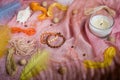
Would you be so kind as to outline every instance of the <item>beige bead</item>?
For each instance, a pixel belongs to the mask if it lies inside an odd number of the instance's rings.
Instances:
[[[59,38],[58,37],[57,35],[56,37],[48,41],[50,43],[55,41]]]
[[[114,42],[115,42],[115,38],[110,36],[108,38],[109,41]]]
[[[43,7],[46,7],[47,6],[47,2],[45,1],[43,1],[42,4]]]
[[[22,65],[22,66],[27,64],[27,63],[26,59],[21,59],[20,61],[20,65]]]
[[[78,13],[78,10],[76,9],[72,11],[73,16],[74,15]]]
[[[53,19],[54,24],[55,23],[58,23],[60,21],[59,18],[58,19],[57,17]]]
[[[66,73],[67,69],[65,67],[61,67],[58,69],[58,73],[62,75],[64,75]]]

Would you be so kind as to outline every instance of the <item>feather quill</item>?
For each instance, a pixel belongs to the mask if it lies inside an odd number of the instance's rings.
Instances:
[[[34,55],[33,56],[23,70],[20,77],[20,80],[29,80],[33,77],[37,76],[39,73],[47,68],[47,64],[49,59],[49,55],[47,51],[46,52],[45,50],[41,52],[39,51]]]
[[[13,55],[15,51],[14,48],[10,48],[9,50],[8,48],[8,54],[6,62],[6,70],[8,74],[12,76],[13,75],[17,72],[17,66],[14,60],[14,56]]]
[[[4,55],[7,50],[7,49],[8,42],[10,38],[10,28],[9,30],[8,26],[4,25],[0,25],[0,58]]]

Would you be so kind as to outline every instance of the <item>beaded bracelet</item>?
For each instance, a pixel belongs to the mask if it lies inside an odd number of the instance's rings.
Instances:
[[[47,36],[53,34],[52,32],[47,32],[43,33],[40,37],[40,41],[42,44],[46,44],[46,40]]]
[[[56,37],[50,40],[47,41],[50,43],[56,41],[58,38],[58,36],[54,36]]]
[[[46,40],[46,44],[50,47],[53,48],[57,48],[61,47],[64,43],[66,39],[65,38],[62,34],[61,36],[61,33],[55,33],[57,34],[52,34],[47,36]],[[49,38],[52,36],[57,36],[62,38],[64,40],[58,45],[52,45],[50,44],[51,42],[50,43]]]

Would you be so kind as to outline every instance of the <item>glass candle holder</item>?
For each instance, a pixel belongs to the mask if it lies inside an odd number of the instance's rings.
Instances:
[[[104,37],[108,36],[111,32],[113,27],[114,21],[113,17],[111,15],[97,14],[93,14],[90,18],[89,24],[89,28],[91,32],[95,35],[99,37]]]

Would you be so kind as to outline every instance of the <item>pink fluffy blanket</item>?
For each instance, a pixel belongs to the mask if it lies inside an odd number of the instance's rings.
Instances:
[[[38,77],[31,79],[34,80],[97,80],[101,80],[102,75],[106,75],[106,77],[109,71],[113,75],[110,71],[112,71],[113,68],[113,73],[115,69],[115,65],[114,61],[108,69],[100,69],[96,70],[92,69],[86,69],[83,65],[83,61],[86,60],[96,60],[100,61],[104,59],[103,54],[106,48],[112,46],[116,47],[120,52],[120,9],[120,0],[74,0],[72,4],[69,7],[67,11],[63,13],[58,11],[54,11],[55,17],[59,17],[61,19],[59,23],[55,24],[50,20],[52,19],[47,19],[43,21],[41,21],[37,20],[37,16],[42,12],[36,12],[32,13],[32,14],[26,23],[26,25],[29,27],[25,27],[24,25],[17,22],[16,21],[16,14],[13,19],[9,21],[8,25],[11,27],[19,27],[23,29],[32,28],[30,27],[35,27],[36,31],[37,31],[35,35],[31,36],[30,37],[30,38],[34,38],[38,43],[37,43],[39,48],[48,50],[50,52],[51,58],[54,61],[50,63],[53,65],[47,70],[40,73]],[[109,36],[110,37],[115,40],[111,41],[106,38],[105,39],[97,37],[91,33],[88,27],[88,23],[89,19],[90,16],[86,16],[84,13],[84,11],[88,8],[93,8],[101,5],[105,5],[111,8],[111,9],[115,10],[116,14],[114,18],[115,21],[112,32]],[[43,32],[47,32],[60,32],[66,39],[65,43],[59,48],[51,48],[46,45],[40,43],[40,36]],[[1,61],[2,65],[0,65],[0,79],[5,80],[19,80],[20,73],[23,67],[20,66],[19,69],[20,68],[17,74],[15,74],[17,75],[12,77],[6,74],[5,69],[5,58],[4,58],[0,60],[0,63]],[[67,72],[63,75],[60,75],[57,71],[60,66],[65,67],[67,68]],[[22,0],[23,5],[22,9],[28,5],[32,0]],[[21,33],[17,33],[19,34],[15,34],[11,37],[25,37],[28,35]],[[78,13],[74,15],[73,16],[72,11],[75,9],[79,10],[78,11]],[[52,0],[45,0],[49,3],[55,2]],[[4,1],[0,0],[0,4],[4,4]],[[17,55],[16,60],[18,60],[22,57],[18,57]],[[119,63],[119,61],[117,60],[115,61]],[[37,0],[39,1],[37,2],[42,2],[42,0],[41,1]],[[118,56],[120,53],[117,53]]]

